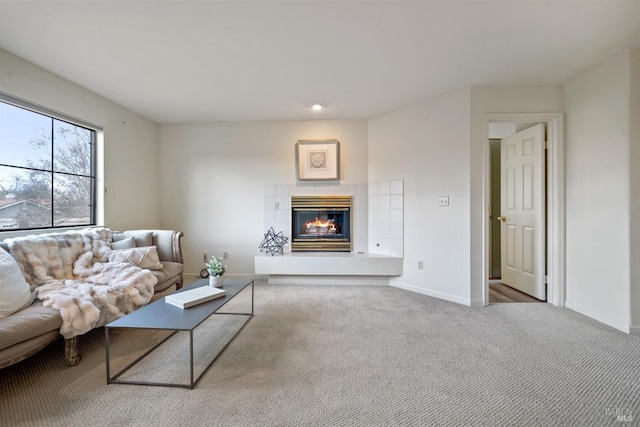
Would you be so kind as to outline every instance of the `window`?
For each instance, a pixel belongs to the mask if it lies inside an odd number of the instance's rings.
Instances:
[[[95,193],[96,185],[95,164],[96,128],[66,116],[0,93],[0,173],[0,231],[95,225]]]

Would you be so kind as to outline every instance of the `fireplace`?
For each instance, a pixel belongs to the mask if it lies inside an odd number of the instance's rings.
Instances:
[[[352,248],[351,229],[351,196],[292,196],[291,201],[291,210],[292,214],[291,223],[292,227],[291,238],[291,248],[292,252],[316,251],[350,252]]]

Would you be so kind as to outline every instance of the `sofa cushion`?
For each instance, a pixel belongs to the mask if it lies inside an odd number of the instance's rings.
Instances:
[[[60,336],[58,330],[54,330],[25,341],[20,342],[7,348],[1,349],[0,354],[0,368],[16,363],[34,354],[55,340]]]
[[[162,262],[163,268],[159,270],[153,270],[152,272],[158,281],[155,287],[156,292],[162,291],[174,284],[176,280],[180,277],[184,269],[184,265],[180,263],[170,262],[166,261]]]
[[[0,248],[0,318],[9,316],[30,304],[34,300],[29,285],[26,281],[15,259],[4,249]]]
[[[59,311],[51,307],[44,307],[41,302],[37,301],[24,309],[19,311],[8,317],[0,319],[0,349],[2,349],[52,331],[58,331],[62,324],[62,319]]]
[[[114,250],[107,252],[107,258],[110,262],[121,263],[128,263],[144,269],[155,270],[163,269],[163,265],[160,263],[156,247],[154,246],[147,246],[145,247],[139,247],[128,249]]]
[[[160,283],[177,277],[183,272],[184,266],[183,264],[172,262],[162,262],[163,267],[162,269],[151,271],[158,280],[158,283]]]
[[[121,240],[113,241],[111,245],[112,250],[117,250],[135,248],[136,246],[135,238],[132,236]]]

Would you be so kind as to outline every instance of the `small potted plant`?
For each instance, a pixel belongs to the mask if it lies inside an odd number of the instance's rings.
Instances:
[[[216,287],[222,287],[223,281],[222,277],[226,270],[226,265],[223,264],[223,257],[218,257],[212,256],[209,260],[204,263],[209,274],[209,286]]]

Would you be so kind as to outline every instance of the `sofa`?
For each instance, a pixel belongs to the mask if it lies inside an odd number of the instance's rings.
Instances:
[[[65,341],[65,364],[75,366],[81,361],[78,352],[78,337],[90,330],[104,325],[148,303],[155,294],[167,291],[174,286],[178,289],[182,288],[184,266],[181,247],[182,232],[170,230],[140,230],[112,231],[107,228],[97,227],[78,230],[6,239],[0,243],[0,368],[14,364],[34,354],[62,336]]]

